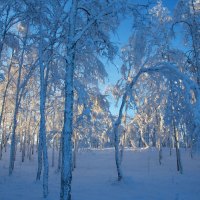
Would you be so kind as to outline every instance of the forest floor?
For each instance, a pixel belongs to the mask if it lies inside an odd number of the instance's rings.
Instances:
[[[198,156],[191,159],[188,151],[182,150],[181,154],[183,166],[183,175],[179,174],[176,170],[176,165],[175,152],[174,150],[171,157],[169,154],[169,149],[163,149],[163,156],[162,165],[159,165],[158,158],[158,151],[154,149],[128,150],[124,151],[123,169],[124,175],[124,179],[121,183],[117,182],[114,158],[114,149],[105,149],[103,150],[83,150],[78,153],[77,158],[77,169],[73,172],[72,193],[72,200],[200,200],[200,157]],[[33,158],[30,162],[27,158],[24,163],[21,163],[21,154],[18,153],[15,165],[15,169],[12,176],[8,176],[8,154],[4,154],[3,159],[0,163],[0,200],[42,200],[42,181],[38,182],[35,181],[37,166],[37,157]],[[59,199],[60,179],[60,174],[56,172],[56,167],[52,168],[51,165],[51,154],[49,154],[50,159],[49,186],[49,196],[46,200],[55,200]]]

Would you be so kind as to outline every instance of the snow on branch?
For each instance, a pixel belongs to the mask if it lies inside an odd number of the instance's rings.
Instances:
[[[115,122],[114,127],[115,142],[117,142],[118,143],[119,139],[118,127],[120,126],[123,114],[123,110],[125,105],[126,105],[128,98],[129,95],[133,87],[137,82],[141,75],[145,73],[149,74],[156,73],[160,73],[168,79],[176,78],[177,80],[181,80],[183,83],[186,89],[186,97],[191,95],[191,90],[194,91],[195,97],[196,102],[195,103],[191,105],[191,103],[190,98],[187,98],[187,102],[191,109],[194,115],[195,121],[194,120],[195,126],[194,135],[198,135],[198,133],[200,129],[200,112],[199,91],[198,85],[193,81],[186,75],[179,71],[178,67],[175,64],[171,63],[161,62],[163,63],[158,63],[157,65],[147,68],[141,68],[137,74],[127,86],[124,95],[123,94],[121,105],[119,111],[118,117]],[[118,146],[118,144],[114,144],[116,145],[114,146]]]
[[[110,12],[111,14],[110,10],[109,10],[114,3],[113,1],[108,7],[96,16],[96,17],[94,16],[82,30],[83,31],[81,31],[78,33],[77,34],[73,39],[73,42],[74,44],[78,42],[87,30],[98,20],[102,17],[109,14]]]

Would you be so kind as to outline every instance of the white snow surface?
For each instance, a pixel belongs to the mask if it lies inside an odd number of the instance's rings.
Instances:
[[[92,150],[80,150],[77,156],[77,169],[73,172],[72,193],[72,200],[200,200],[200,156],[195,156],[192,160],[188,151],[182,149],[181,153],[183,165],[183,175],[179,174],[176,170],[176,165],[175,152],[174,150],[171,157],[169,154],[169,149],[163,149],[163,158],[161,167],[158,161],[158,150],[150,148],[148,149],[132,150],[126,149],[124,153],[123,168],[124,180],[119,183],[117,181],[114,157],[114,149]],[[0,200],[42,200],[42,181],[35,182],[37,167],[37,159],[36,154],[30,162],[26,157],[25,163],[21,163],[21,155],[18,151],[13,175],[8,177],[9,153],[4,153],[2,162],[0,160]],[[60,185],[60,173],[56,173],[56,167],[52,168],[51,165],[51,153],[49,153],[49,195],[47,200],[55,200],[59,199]]]

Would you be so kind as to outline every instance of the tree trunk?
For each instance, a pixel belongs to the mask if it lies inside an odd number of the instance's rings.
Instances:
[[[17,121],[18,113],[20,102],[20,95],[19,97],[20,91],[20,87],[21,79],[22,69],[24,61],[24,57],[25,49],[27,41],[28,31],[28,27],[26,33],[24,40],[23,38],[23,47],[21,56],[19,65],[18,76],[16,90],[15,100],[15,104],[13,120],[12,132],[11,141],[10,156],[9,171],[9,175],[13,175],[12,174],[14,167],[15,156],[16,150],[16,135]]]
[[[72,138],[73,128],[72,130],[73,124],[73,102],[74,98],[73,87],[73,78],[74,68],[73,63],[71,63],[72,65],[67,67],[66,72],[66,76],[65,95],[66,95],[65,100],[64,125],[62,135],[62,155],[61,176],[61,188],[60,199],[63,200],[71,200],[71,191],[72,171]]]
[[[64,121],[64,125],[62,135],[62,155],[61,176],[61,188],[60,199],[63,200],[71,200],[71,191],[72,171],[72,142],[73,128],[72,130],[73,124],[73,105],[74,97],[73,86],[74,66],[74,56],[72,53],[71,62],[67,67],[66,69],[65,88],[65,104]]]
[[[77,133],[74,133],[74,144],[73,157],[73,168],[74,170],[77,166],[76,160],[77,156],[78,148],[78,142]]]
[[[53,137],[53,141],[52,154],[52,167],[54,167],[55,163],[55,141],[56,137]]]
[[[20,84],[22,68],[24,53],[24,49],[23,51],[21,61],[20,63],[18,75],[17,88],[15,99],[15,105],[14,112],[13,123],[12,132],[11,141],[10,158],[9,171],[9,175],[11,175],[13,171],[14,167],[15,156],[16,146],[16,132],[17,124],[17,120],[19,105],[19,93],[20,87],[19,89]]]
[[[22,136],[24,136],[22,142],[23,142],[22,149],[22,162],[24,162],[25,156],[26,142],[26,134],[27,134],[25,129],[24,135]]]
[[[6,135],[5,124],[6,118],[5,115],[3,119],[2,134],[0,148],[0,161],[2,159],[3,151],[3,146],[5,149],[5,153],[6,151]]]
[[[42,20],[42,2],[40,2],[40,24],[39,28],[40,34],[39,53],[40,76],[40,122],[39,139],[38,158],[38,168],[37,179],[41,178],[40,177],[42,165],[42,160],[43,162],[44,169],[43,174],[43,194],[44,198],[46,198],[48,194],[48,174],[49,170],[48,159],[48,155],[46,141],[46,124],[45,113],[46,93],[46,89],[47,89],[45,81],[45,69],[43,61],[43,39]]]
[[[11,141],[10,157],[9,171],[9,175],[12,175],[12,173],[14,169],[15,156],[16,148],[16,136],[17,120],[18,110],[19,106],[17,98],[18,99],[17,97],[16,100],[14,115],[13,124],[13,125]],[[17,93],[16,97],[18,95]]]
[[[39,137],[40,131],[38,134],[38,140],[37,141],[38,145],[37,149],[38,157],[38,166],[36,180],[40,180],[42,168],[42,162],[43,164],[42,160],[43,162],[42,151],[42,141]]]
[[[182,175],[183,171],[181,160],[181,156],[180,153],[179,144],[178,133],[176,129],[174,120],[173,118],[173,122],[174,134],[175,143],[176,155],[177,167],[177,171],[179,171]]]
[[[160,137],[158,142],[159,154],[159,163],[161,166],[162,162],[162,145]]]
[[[148,147],[148,145],[145,139],[144,139],[142,130],[138,131],[140,132],[140,137],[143,147],[146,147],[144,148]]]
[[[156,128],[154,127],[152,138],[152,146],[155,147],[156,147]]]
[[[60,140],[59,144],[60,143],[59,147],[59,151],[58,160],[57,172],[59,172],[61,168],[61,161],[62,157],[61,159],[62,155],[62,139],[61,136],[59,142]]]
[[[77,0],[73,0],[69,18],[69,33],[68,38],[66,66],[65,77],[65,102],[64,121],[64,125],[62,133],[62,155],[61,176],[61,181],[60,200],[71,200],[71,191],[72,171],[72,146],[73,124],[73,112],[74,94],[73,81],[74,77],[75,57],[75,51],[76,45],[73,40],[75,34],[76,18],[78,1]]]
[[[8,69],[8,73],[7,80],[8,78],[5,89],[3,96],[3,99],[1,108],[0,121],[0,129],[2,126],[2,120],[4,116],[4,111],[6,103],[6,101],[7,93],[10,82],[10,73],[12,65],[13,56],[13,52],[15,51],[12,51],[11,61]],[[2,131],[1,139],[0,152],[0,161],[2,157],[3,144],[4,138],[3,132],[4,133],[3,131]],[[1,52],[1,48],[0,50]],[[1,59],[1,55],[0,57]]]

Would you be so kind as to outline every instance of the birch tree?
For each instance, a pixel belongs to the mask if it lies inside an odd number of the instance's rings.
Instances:
[[[66,68],[65,69],[65,103],[64,120],[64,124],[62,136],[62,155],[61,178],[61,186],[60,199],[64,199],[71,200],[71,191],[72,169],[72,145],[73,123],[73,112],[74,96],[73,87],[74,77],[75,61],[77,44],[82,38],[91,28],[94,24],[98,25],[98,21],[110,16],[112,17],[113,12],[117,12],[116,8],[120,9],[119,8],[119,3],[111,2],[106,2],[102,5],[102,3],[99,8],[101,8],[96,16],[93,11],[94,10],[90,10],[92,15],[90,20],[86,22],[85,26],[76,34],[76,22],[78,14],[78,9],[81,5],[79,1],[73,0],[71,6],[69,16],[67,44]],[[103,42],[98,43],[101,48],[101,43],[105,44],[107,46],[104,38]],[[102,24],[99,24],[99,27],[97,26],[98,29]],[[91,5],[94,3],[93,1]],[[87,5],[90,6],[90,4]],[[101,33],[101,31],[98,32]]]
[[[19,109],[20,99],[19,93],[20,95],[20,89],[21,79],[22,71],[24,60],[25,48],[26,48],[28,33],[28,27],[27,30],[23,38],[23,43],[22,50],[19,63],[18,76],[16,88],[15,105],[13,120],[12,135],[11,141],[10,158],[9,171],[9,175],[11,175],[13,171],[14,167],[15,158],[16,144],[16,137],[17,119]]]

